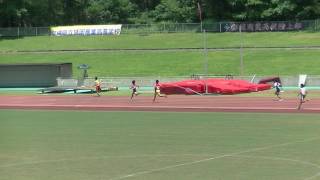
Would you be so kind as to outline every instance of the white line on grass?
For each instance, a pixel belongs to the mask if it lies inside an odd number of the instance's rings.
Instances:
[[[296,110],[296,108],[282,107],[244,107],[220,106],[214,107],[194,106],[164,106],[166,105],[160,106],[149,106],[129,105],[98,105],[82,104],[76,105],[72,104],[68,105],[62,104],[35,104],[31,105],[19,103],[0,103],[0,107],[24,107],[29,108],[27,107],[38,108],[36,107],[45,108],[87,108],[138,108],[159,109],[189,109],[220,110]],[[319,111],[320,109],[320,108],[304,108],[304,110],[308,110]]]
[[[318,173],[312,176],[305,179],[303,180],[311,180],[316,178],[320,176],[320,172],[318,172]]]
[[[286,158],[276,157],[260,156],[251,156],[239,155],[235,155],[231,157],[238,157],[242,158],[240,157],[247,158],[257,158],[271,160],[288,161],[295,162],[301,164],[312,166],[317,168],[320,169],[320,165],[318,164],[316,164],[311,162],[298,160],[294,159]],[[315,178],[319,176],[320,176],[320,172],[316,172],[318,173],[314,175],[303,180],[310,180]]]
[[[164,170],[176,168],[178,167],[191,165],[214,160],[219,159],[226,158],[224,157],[229,157],[242,154],[264,150],[273,148],[278,147],[286,146],[294,144],[312,141],[319,140],[320,138],[320,137],[314,137],[316,138],[312,138],[298,141],[290,142],[274,145],[267,146],[250,149],[238,152],[226,154],[209,158],[199,160],[190,162],[173,165],[160,168],[153,169],[139,172],[134,173],[117,177],[116,178],[112,178],[109,180],[117,180],[126,179],[132,177],[134,177],[140,175],[149,174],[155,172],[163,171]]]
[[[72,158],[59,159],[49,160],[32,161],[26,162],[14,163],[10,164],[0,165],[0,168],[7,168],[20,166],[31,165],[40,164],[57,163],[67,161],[73,161],[92,160],[108,159],[115,158],[138,158],[153,157],[151,158],[158,157],[188,157],[186,156],[193,157],[207,157],[212,155],[204,154],[144,154],[142,155],[133,155],[113,156],[108,156],[88,157],[81,157],[72,159]]]
[[[303,161],[295,159],[287,158],[278,157],[268,156],[255,156],[239,155],[234,155],[230,157],[234,157],[246,158],[261,159],[271,160],[280,161],[288,161],[297,163],[307,165],[318,168],[319,169],[320,169],[320,165],[318,164],[313,163],[308,161]]]

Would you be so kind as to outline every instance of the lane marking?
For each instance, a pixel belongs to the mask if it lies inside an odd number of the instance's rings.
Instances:
[[[314,179],[320,176],[320,172],[319,172],[313,176],[309,177],[303,180],[309,180]]]
[[[253,158],[260,158],[270,160],[274,160],[289,161],[298,163],[307,165],[318,168],[319,169],[320,169],[320,165],[318,164],[313,163],[308,161],[303,161],[294,159],[286,158],[276,157],[260,156],[250,156],[240,155],[236,155],[232,157],[236,157]],[[320,172],[317,172],[316,174],[310,177],[303,179],[306,180],[310,180],[315,178],[319,176],[320,176]]]
[[[49,107],[72,108],[87,108],[85,107],[92,108],[138,108],[159,109],[169,109],[167,108],[174,109],[220,109],[224,109],[229,110],[227,109],[234,110],[297,110],[296,108],[282,107],[246,107],[240,106],[242,107],[228,106],[219,106],[215,107],[201,106],[174,106],[170,105],[166,106],[153,105],[149,106],[143,105],[145,106],[135,105],[102,105],[96,104],[98,105],[82,104],[75,105],[73,104],[69,105],[65,104],[33,104],[29,105],[27,104],[7,103],[8,104],[2,103],[1,102],[0,107],[17,107],[26,108],[31,107],[29,108],[35,107],[33,108],[40,107],[44,107],[51,108]],[[308,110],[319,111],[320,109],[320,108],[303,108],[303,110]]]
[[[118,158],[116,159],[125,158],[138,158],[153,157],[151,158],[158,157],[180,157],[178,156],[185,157],[205,157],[210,156],[212,155],[204,154],[154,154],[146,154],[142,155],[126,155],[120,156],[122,155],[116,156],[108,156],[90,157],[70,158],[61,159],[47,160],[33,161],[17,163],[8,164],[4,165],[0,165],[0,168],[7,168],[21,166],[29,165],[42,164],[56,163],[68,161],[73,161],[92,160],[107,159]]]
[[[201,163],[218,159],[223,159],[221,158],[229,157],[242,154],[264,150],[273,148],[278,147],[286,146],[294,144],[306,142],[315,141],[320,139],[320,137],[314,137],[316,138],[312,138],[298,141],[290,142],[274,145],[267,146],[255,148],[250,149],[238,152],[231,153],[204,159],[199,160],[190,162],[173,165],[160,168],[153,169],[144,171],[142,171],[130,174],[117,177],[109,179],[110,180],[119,180],[137,176],[141,175],[150,174],[156,172],[162,171],[179,167],[197,164]]]
[[[295,159],[287,158],[278,157],[268,156],[256,156],[240,155],[235,155],[231,157],[250,158],[264,159],[268,160],[283,161],[288,161],[297,163],[307,165],[318,168],[319,169],[320,169],[320,165],[318,164],[313,163],[308,161],[303,161]]]

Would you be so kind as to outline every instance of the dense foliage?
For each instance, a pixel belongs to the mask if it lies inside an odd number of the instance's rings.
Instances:
[[[320,18],[320,0],[0,0],[0,27],[7,27],[24,26],[22,27],[35,26],[66,25],[79,24],[99,24],[122,23],[141,23],[164,22],[200,22],[200,12],[203,20],[207,22],[218,21],[243,21],[278,20],[294,20],[313,19]]]

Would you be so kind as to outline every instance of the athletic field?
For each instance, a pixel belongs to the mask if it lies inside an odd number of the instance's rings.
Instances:
[[[220,97],[182,96],[172,96],[163,99],[159,99],[152,105],[150,97],[139,97],[131,102],[128,97],[58,96],[2,96],[0,115],[0,168],[1,180],[57,180],[115,180],[119,179],[136,180],[162,180],[166,179],[183,180],[192,180],[196,179],[207,180],[218,179],[229,180],[268,179],[279,180],[307,180],[320,178],[320,160],[319,156],[320,148],[320,115],[313,113],[318,111],[319,99],[315,99],[305,104],[302,111],[295,111],[296,99],[288,99],[281,102],[273,101],[269,98],[257,97],[253,98],[224,96]],[[199,111],[215,111],[211,109],[205,109],[204,102],[222,108],[224,103],[230,109],[238,107],[238,112],[195,112]],[[192,112],[174,112],[173,106],[180,107],[186,111],[192,111],[184,106],[200,108]],[[123,111],[119,109],[93,109],[94,106],[108,106],[109,103],[118,108],[122,106]],[[255,111],[250,107],[270,109],[282,109],[281,113],[277,111]],[[154,106],[148,109],[143,109],[142,104]],[[131,109],[124,106],[129,107],[135,106],[142,109]],[[154,112],[159,109],[163,112]],[[289,114],[285,111],[294,113]]]
[[[152,102],[152,94],[139,96],[130,102],[129,92],[104,92],[101,97],[95,97],[91,94],[38,95],[32,92],[16,92],[10,91],[0,91],[0,180],[232,180],[309,180],[320,179],[320,96],[317,90],[310,91],[308,95],[309,101],[303,104],[302,110],[297,110],[297,92],[286,91],[283,95],[284,101],[273,101],[274,95],[272,90],[261,93],[254,93],[231,96],[171,96]],[[81,72],[77,67],[81,64],[88,64],[90,77],[135,76],[189,76],[193,74],[203,74],[205,63],[209,74],[219,75],[230,74],[236,75],[240,73],[240,47],[243,46],[244,75],[278,76],[303,74],[314,75],[319,74],[320,60],[319,33],[303,32],[282,33],[208,33],[205,41],[203,34],[191,33],[171,34],[106,36],[72,37],[26,37],[15,39],[0,39],[0,58],[2,64],[19,63],[50,63],[69,62],[73,63],[73,78],[81,77]],[[203,49],[207,43],[208,53]]]

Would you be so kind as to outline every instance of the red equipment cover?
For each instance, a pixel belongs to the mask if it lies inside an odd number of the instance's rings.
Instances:
[[[270,78],[265,78],[260,80],[258,84],[265,84],[271,82],[280,82],[281,84],[281,79],[278,77],[268,77]]]
[[[196,94],[196,92],[200,93],[204,93],[205,91],[205,87],[203,82],[198,80],[186,80],[184,81],[175,82],[169,83],[161,83],[160,86],[161,92],[165,94]]]
[[[234,79],[230,80],[222,79],[207,79],[205,80],[187,80],[176,82],[166,83],[162,83],[160,84],[161,90],[162,93],[167,94],[188,94],[205,93],[206,89],[208,93],[225,94],[231,94],[246,93],[260,91],[267,90],[271,88],[271,85],[267,84],[256,84],[243,80],[238,80]]]

